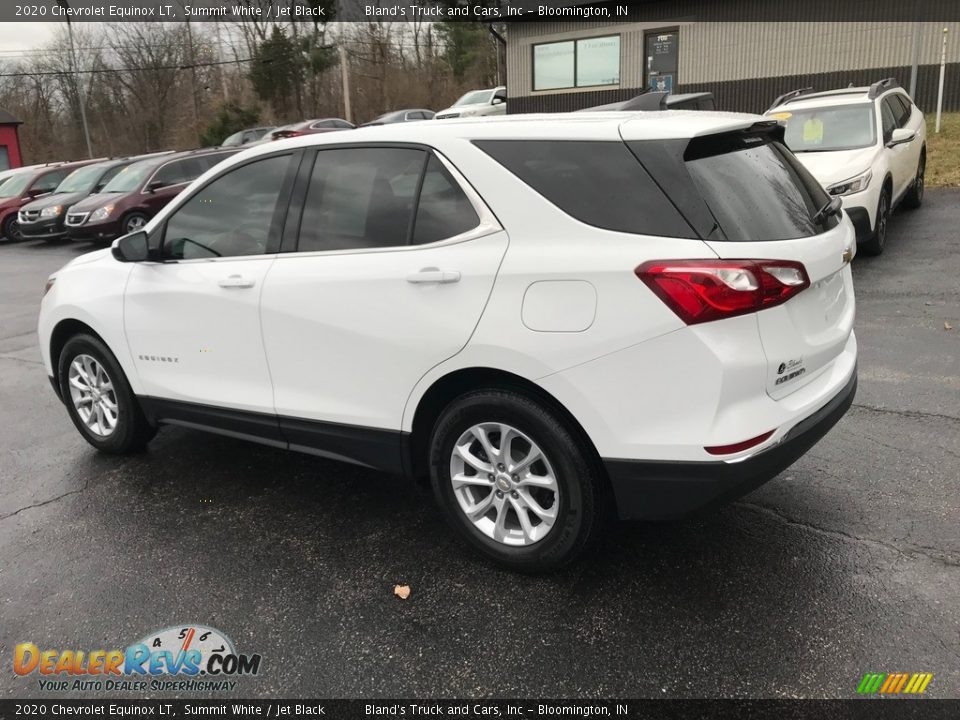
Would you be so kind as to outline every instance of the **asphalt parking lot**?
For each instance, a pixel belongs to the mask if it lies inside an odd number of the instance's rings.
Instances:
[[[99,456],[79,436],[49,386],[37,349],[36,315],[46,275],[88,247],[0,244],[0,698],[43,696],[36,682],[10,672],[14,645],[29,640],[42,648],[119,649],[160,628],[192,621],[216,627],[232,638],[239,651],[263,655],[262,675],[240,680],[237,697],[851,697],[865,672],[932,672],[926,697],[960,697],[960,190],[930,190],[923,209],[894,215],[884,256],[855,259],[861,385],[853,409],[822,442],[778,478],[730,507],[681,522],[616,526],[589,558],[556,575],[533,579],[492,568],[458,546],[425,492],[396,477],[210,435],[166,427],[143,455],[126,458]],[[405,602],[392,594],[397,582],[412,587]]]

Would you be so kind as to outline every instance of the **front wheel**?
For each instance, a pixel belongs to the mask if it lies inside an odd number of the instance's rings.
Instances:
[[[449,522],[459,536],[480,553],[509,568],[527,572],[539,572],[555,569],[573,561],[597,536],[602,515],[602,480],[583,443],[557,414],[532,397],[510,390],[491,389],[472,392],[457,399],[444,410],[433,430],[430,454],[431,476],[434,493]]]
[[[916,209],[920,207],[923,200],[925,185],[925,153],[922,153],[918,164],[916,176],[910,189],[904,198],[903,203],[904,207],[911,209]]]
[[[122,370],[110,350],[95,336],[82,334],[72,337],[64,347],[58,360],[58,376],[62,396],[72,421],[89,444],[102,451],[113,454],[123,454],[141,450],[156,432],[144,416]]]
[[[136,212],[128,215],[124,218],[123,225],[123,230],[124,234],[129,234],[142,229],[150,219],[145,214]]]
[[[876,214],[875,227],[874,232],[870,240],[861,244],[859,249],[863,251],[866,255],[876,256],[880,255],[884,250],[887,231],[887,227],[890,213],[890,198],[887,190],[883,190],[879,199]]]

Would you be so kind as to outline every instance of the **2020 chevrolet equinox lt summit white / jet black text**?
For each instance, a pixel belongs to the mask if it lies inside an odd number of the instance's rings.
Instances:
[[[115,241],[112,248],[80,257],[50,277],[38,322],[45,366],[76,427],[94,447],[116,454],[142,448],[162,423],[186,426],[431,479],[435,495],[457,533],[484,554],[515,569],[547,569],[571,560],[595,536],[609,506],[624,518],[664,518],[738,496],[776,475],[818,441],[849,407],[856,389],[854,301],[849,262],[856,246],[851,222],[782,144],[782,126],[750,115],[672,111],[647,114],[605,113],[400,124],[291,139],[244,151],[204,174],[142,229]]]

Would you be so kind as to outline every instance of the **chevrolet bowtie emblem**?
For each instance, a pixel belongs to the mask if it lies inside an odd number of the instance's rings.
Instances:
[[[852,261],[854,254],[852,248],[846,248],[842,254],[842,259],[844,264],[848,264]]]

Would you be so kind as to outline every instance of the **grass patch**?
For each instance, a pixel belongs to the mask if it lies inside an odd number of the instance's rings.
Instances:
[[[928,187],[938,186],[945,187],[960,187],[960,112],[944,113],[941,118],[941,131],[939,135],[934,133],[935,121],[935,111],[926,114],[927,128],[927,163],[925,180]]]

